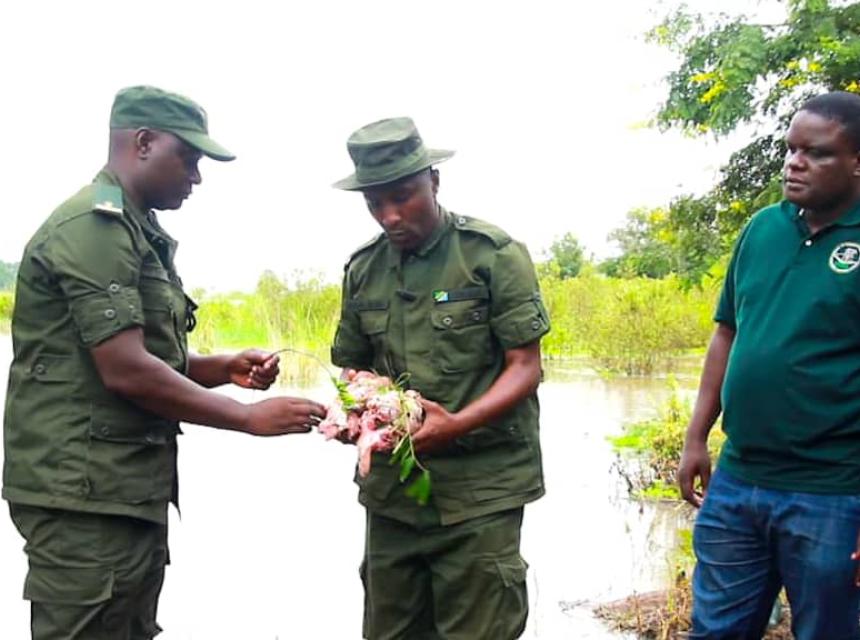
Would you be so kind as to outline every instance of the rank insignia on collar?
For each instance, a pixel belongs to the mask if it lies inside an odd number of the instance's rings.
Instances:
[[[121,214],[123,213],[123,209],[119,206],[110,200],[106,200],[101,202],[97,202],[95,205],[95,209],[101,211],[112,213]]]

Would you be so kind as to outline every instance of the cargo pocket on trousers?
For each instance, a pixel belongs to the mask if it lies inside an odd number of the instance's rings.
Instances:
[[[490,614],[487,622],[492,631],[487,637],[502,640],[512,640],[519,637],[524,631],[528,613],[528,601],[526,580],[528,565],[520,555],[516,554],[511,556],[494,558],[490,569],[496,576],[497,582],[498,596],[488,609]]]
[[[25,581],[24,592],[24,599],[33,602],[72,605],[92,605],[108,601],[112,596],[114,581],[114,573],[110,568],[98,567],[86,568],[31,565]]]

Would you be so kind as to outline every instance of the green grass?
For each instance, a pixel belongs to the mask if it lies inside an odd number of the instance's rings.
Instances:
[[[657,280],[644,278],[622,279],[605,277],[586,267],[580,277],[565,279],[546,274],[540,279],[543,298],[550,316],[552,331],[542,339],[542,352],[547,359],[586,358],[588,363],[602,374],[648,375],[669,368],[679,355],[701,352],[707,342],[713,327],[711,316],[718,291],[714,285],[703,288],[685,288],[673,277]],[[310,353],[327,361],[340,310],[340,286],[310,277],[280,278],[269,272],[263,275],[254,291],[210,295],[203,291],[192,292],[199,305],[197,329],[190,335],[191,347],[202,353],[253,347],[276,349],[287,347]],[[8,327],[12,309],[12,292],[2,291],[0,295],[0,329]]]
[[[654,418],[625,425],[621,434],[608,438],[618,457],[614,466],[626,482],[630,493],[635,497],[650,500],[681,499],[676,483],[676,478],[687,428],[692,412],[692,402],[683,398],[674,378],[669,377],[670,393],[668,398],[660,407]],[[709,437],[709,448],[712,460],[716,460],[725,438],[719,426],[715,425]]]

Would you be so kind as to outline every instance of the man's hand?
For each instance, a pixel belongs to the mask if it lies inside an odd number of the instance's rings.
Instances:
[[[449,413],[442,405],[422,397],[422,403],[425,413],[423,424],[418,429],[412,436],[412,440],[416,453],[423,453],[435,450],[444,446],[460,435],[459,424],[454,414]]]
[[[320,404],[304,398],[284,397],[277,397],[260,401],[249,406],[247,422],[242,430],[250,434],[260,436],[270,436],[299,433],[308,433],[326,414],[325,408]]]
[[[241,387],[251,389],[268,389],[278,376],[279,372],[279,357],[261,350],[250,349],[241,352],[231,357],[226,366],[230,382]]]
[[[701,507],[711,477],[711,462],[706,443],[688,441],[685,445],[682,454],[677,479],[683,499],[696,508]],[[700,489],[696,489],[695,482],[698,477],[700,481]]]

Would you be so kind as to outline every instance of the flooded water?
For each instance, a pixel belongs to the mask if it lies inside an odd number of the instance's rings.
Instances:
[[[362,598],[358,569],[362,554],[364,514],[351,481],[355,449],[326,441],[314,434],[264,440],[190,425],[181,440],[180,464],[182,515],[171,512],[170,539],[172,561],[161,597],[159,621],[165,630],[158,640],[272,640],[281,639],[360,640]],[[614,458],[606,437],[617,432],[624,422],[649,417],[666,391],[665,381],[619,379],[608,381],[578,372],[552,371],[541,388],[542,438],[547,489],[547,497],[526,508],[522,553],[529,563],[530,620],[523,639],[620,639],[592,617],[588,605],[662,587],[667,573],[666,551],[674,545],[677,526],[686,515],[676,507],[641,505],[627,500],[617,477],[609,471]],[[26,566],[21,540],[4,514],[0,518],[0,638],[28,638],[29,610],[20,595]],[[9,336],[0,336],[0,394],[4,390],[10,354]],[[285,391],[327,401],[332,397],[328,386]],[[247,401],[264,397],[261,392],[237,390],[232,395]]]

